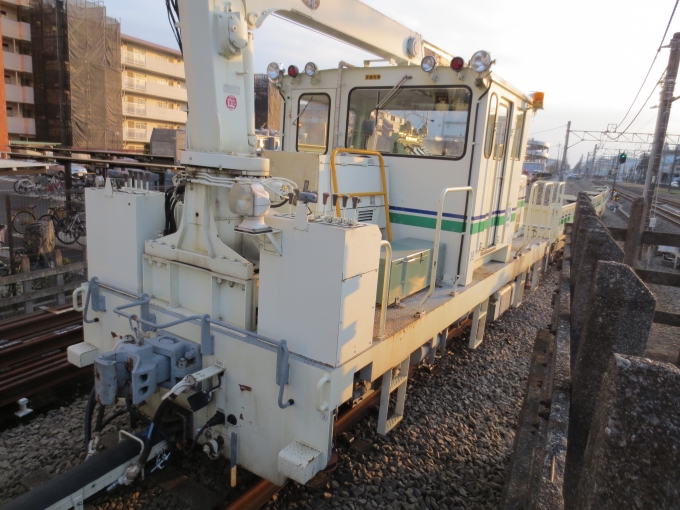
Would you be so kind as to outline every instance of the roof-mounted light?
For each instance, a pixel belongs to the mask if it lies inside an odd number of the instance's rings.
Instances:
[[[463,58],[461,57],[454,57],[451,61],[450,65],[451,69],[457,72],[461,70],[464,67],[465,63]]]
[[[281,72],[281,69],[278,63],[274,62],[271,62],[267,67],[267,75],[269,79],[273,82],[278,80],[280,76]]]
[[[470,67],[473,71],[478,73],[482,73],[486,71],[490,68],[492,64],[491,56],[488,51],[480,50],[475,53],[470,60]]]
[[[434,56],[428,55],[423,58],[421,62],[421,69],[427,73],[431,73],[436,69],[437,65],[437,64],[436,60]]]
[[[307,76],[312,77],[317,73],[318,69],[317,65],[312,62],[310,62],[305,65],[304,71]]]
[[[297,78],[299,75],[299,70],[296,65],[291,65],[287,67],[288,75],[292,78]]]

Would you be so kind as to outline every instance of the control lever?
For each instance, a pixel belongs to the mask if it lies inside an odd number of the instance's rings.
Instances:
[[[336,218],[338,204],[338,200],[340,195],[336,193],[335,192],[332,196],[331,218],[332,223],[337,223],[338,221],[337,216]]]
[[[357,223],[358,211],[358,205],[361,201],[360,197],[356,196],[352,196],[352,203],[354,211],[354,218],[351,223],[353,225]]]
[[[347,223],[347,219],[345,217],[346,210],[348,201],[350,197],[349,195],[342,195],[342,211],[341,215],[342,219],[342,223]]]
[[[288,192],[289,213],[290,214],[292,214],[292,209],[294,198],[294,193],[290,192],[289,194]]]
[[[331,195],[330,193],[323,193],[323,215],[320,217],[324,220],[326,219],[327,215],[326,207],[329,199]]]

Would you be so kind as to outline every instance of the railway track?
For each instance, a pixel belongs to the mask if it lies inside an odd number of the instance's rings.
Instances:
[[[677,227],[680,227],[680,213],[675,211],[680,211],[680,203],[674,201],[661,198],[657,198],[657,205],[653,207],[653,210],[657,216],[667,221]],[[635,199],[643,195],[639,191],[619,185],[615,189],[621,197],[632,202]]]
[[[68,346],[83,341],[82,315],[69,306],[50,310],[43,310],[0,322],[0,407],[16,402],[20,398],[27,397],[91,370],[91,367],[78,368],[68,363],[66,351]],[[223,504],[222,510],[258,510],[285,486],[277,486],[266,480],[259,479],[236,498]],[[337,436],[347,432],[367,416],[372,409],[379,404],[381,392],[379,388],[353,408],[341,412],[335,427]],[[470,325],[471,320],[465,320],[456,328],[450,329],[447,340],[451,340],[463,334]],[[411,367],[411,373],[416,367]]]
[[[49,310],[43,310],[0,322],[0,407],[13,403],[23,397],[27,397],[91,370],[90,367],[79,369],[68,362],[66,350],[69,346],[83,341],[82,315],[68,306]]]

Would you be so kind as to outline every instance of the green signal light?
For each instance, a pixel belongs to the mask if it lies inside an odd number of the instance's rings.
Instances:
[[[625,164],[627,159],[627,155],[625,153],[621,153],[619,156],[619,163],[621,164]]]

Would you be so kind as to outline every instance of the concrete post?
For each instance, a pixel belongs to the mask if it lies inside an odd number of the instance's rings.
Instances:
[[[590,304],[591,287],[596,270],[596,264],[600,261],[622,262],[624,255],[622,251],[607,231],[587,229],[583,231],[582,244],[578,247],[578,251],[573,257],[578,263],[579,268],[575,271],[572,264],[572,277],[575,273],[571,310],[571,329],[572,347],[571,351],[572,369],[576,360],[577,351],[586,320]]]
[[[629,266],[634,267],[641,241],[642,234],[644,230],[644,223],[646,215],[645,210],[646,205],[643,197],[639,197],[633,201],[630,214],[624,246],[624,257],[623,262]]]
[[[578,491],[588,437],[603,379],[613,353],[643,356],[646,348],[648,335],[653,319],[656,300],[650,291],[629,266],[615,262],[599,261],[596,267],[588,302],[586,324],[580,340],[572,377],[572,392],[564,490],[566,508],[577,508]],[[572,318],[577,314],[573,311]]]
[[[616,354],[611,359],[602,386],[587,445],[577,507],[584,510],[640,508],[668,509],[680,507],[680,463],[677,456],[680,451],[680,428],[678,424],[678,410],[680,406],[680,370],[673,365],[630,356]]]
[[[606,228],[602,223],[597,216],[589,216],[581,219],[579,223],[579,231],[573,233],[572,238],[571,255],[572,261],[570,277],[570,284],[574,287],[581,271],[583,252],[586,238],[590,232],[600,232],[609,237],[610,236]]]

